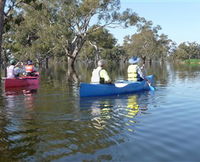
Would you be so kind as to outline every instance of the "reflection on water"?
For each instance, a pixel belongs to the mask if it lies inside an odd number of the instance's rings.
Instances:
[[[37,111],[37,109],[30,110],[27,105],[30,105],[29,97],[34,97],[32,96],[18,96],[20,98],[15,98],[16,96],[8,97],[6,101],[6,106],[4,110],[3,123],[2,121],[0,131],[2,135],[0,147],[4,154],[3,159],[10,159],[17,160],[22,159],[27,160],[31,159],[38,160],[51,160],[55,159],[66,160],[73,160],[88,159],[87,154],[92,154],[99,150],[103,149],[126,142],[130,138],[126,134],[126,130],[133,130],[137,120],[134,120],[135,116],[144,109],[140,109],[138,101],[134,100],[137,98],[146,98],[147,95],[137,94],[135,95],[129,95],[101,98],[86,98],[84,99],[80,98],[79,105],[79,110],[73,111],[73,118],[68,118],[67,114],[59,113],[60,109],[58,108],[58,112],[54,112],[55,118],[52,118],[51,110],[48,112]],[[108,153],[104,153],[97,156],[95,159],[104,160],[111,160],[113,155]],[[74,156],[79,153],[79,156]]]
[[[106,97],[81,98],[80,99],[80,107],[81,113],[83,113],[87,112],[87,120],[91,121],[92,126],[97,130],[102,131],[104,132],[101,132],[111,139],[113,138],[115,142],[112,144],[116,144],[127,141],[126,140],[126,138],[123,133],[123,129],[125,131],[127,130],[131,132],[135,131],[134,130],[134,124],[137,124],[138,121],[137,121],[136,117],[138,114],[141,115],[143,111],[147,111],[147,103],[143,102],[144,100],[148,101],[148,97],[147,93],[149,92],[145,92],[141,94],[140,93],[131,95],[126,95]],[[83,116],[86,117],[86,115]]]
[[[156,63],[146,69],[148,74],[154,73],[156,80],[156,90],[154,94],[147,92],[136,93],[128,95],[124,95],[104,97],[79,98],[78,91],[79,87],[67,82],[65,69],[62,67],[50,67],[50,70],[41,73],[41,81],[40,87],[36,88],[18,89],[1,89],[0,106],[0,161],[105,161],[196,161],[200,159],[198,149],[200,146],[198,142],[200,130],[198,129],[200,122],[200,113],[198,96],[200,88],[199,79],[200,81],[200,66],[194,67],[161,63]],[[111,76],[115,79],[121,79],[126,77],[126,72],[127,64],[121,68],[111,68]],[[92,67],[87,69],[82,67],[78,70],[79,78],[83,81],[89,81]],[[186,153],[189,153],[186,158]]]
[[[34,95],[38,94],[37,93],[37,91],[39,87],[38,85],[34,85],[34,86],[21,87],[13,88],[6,88],[4,89],[4,93],[3,93],[5,97],[7,103],[6,106],[7,107],[12,109],[13,107],[15,110],[16,105],[16,101],[21,95],[24,96],[24,104],[25,106],[30,108],[33,107],[34,103]]]

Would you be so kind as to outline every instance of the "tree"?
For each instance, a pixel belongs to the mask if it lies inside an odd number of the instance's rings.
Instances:
[[[84,46],[86,42],[90,42],[94,45],[103,46],[97,42],[92,42],[91,37],[95,33],[107,27],[113,27],[122,26],[127,27],[131,25],[135,25],[143,20],[137,14],[128,9],[122,13],[119,12],[120,6],[120,0],[62,0],[58,1],[56,0],[52,0],[44,1],[38,0],[34,2],[30,2],[29,5],[20,4],[20,13],[24,17],[23,25],[19,25],[16,29],[16,35],[18,36],[14,38],[22,41],[16,41],[15,42],[13,38],[13,43],[18,42],[16,44],[25,56],[30,54],[26,53],[33,53],[46,50],[58,55],[61,56],[64,54],[68,61],[68,69],[74,68],[75,61],[81,50]],[[41,10],[38,10],[38,6],[42,8]],[[37,4],[35,8],[33,4]],[[45,45],[46,43],[45,48],[41,47]],[[40,19],[42,21],[37,21]],[[26,47],[28,48],[21,48]]]
[[[180,44],[179,45],[175,51],[173,55],[173,57],[177,58],[178,59],[183,59],[181,60],[190,59],[188,60],[193,59],[200,59],[200,44],[199,44],[195,42],[184,42]]]
[[[102,54],[105,53],[106,50],[110,50],[114,48],[117,42],[113,35],[106,29],[104,28],[100,28],[100,29],[92,33],[88,38],[88,39],[82,49],[80,53],[81,53],[80,57],[87,59],[88,61],[92,61],[96,63],[97,63],[98,60],[103,57]]]
[[[22,3],[20,7],[21,9],[20,13],[19,10],[13,17],[13,21],[9,23],[11,27],[10,32],[4,35],[9,38],[10,38],[11,49],[15,56],[19,59],[32,59],[36,60],[39,64],[43,61],[53,56],[54,48],[52,48],[53,44],[52,37],[48,34],[53,30],[50,25],[51,21],[50,22],[51,16],[46,9],[43,9],[43,4],[38,1],[39,2],[33,2],[28,5],[23,4]],[[42,21],[43,23],[39,22]],[[18,23],[15,22],[18,21]]]
[[[56,11],[55,12],[57,16],[57,23],[53,24],[60,30],[55,33],[55,42],[62,43],[62,46],[65,51],[65,55],[68,59],[68,67],[70,68],[74,67],[74,63],[81,50],[85,43],[88,39],[91,34],[103,28],[108,27],[115,27],[120,25],[124,25],[124,27],[128,27],[130,25],[135,25],[141,20],[136,13],[132,13],[131,10],[127,10],[122,13],[119,12],[120,4],[120,0],[83,0],[77,1],[73,0],[69,1],[62,0],[58,2],[55,0],[51,0],[51,3]]]
[[[11,27],[9,23],[11,22],[16,23],[20,23],[17,21],[15,21],[13,22],[13,15],[14,9],[19,7],[21,3],[22,4],[31,4],[29,3],[34,2],[38,0],[0,0],[0,64],[2,64],[2,52],[3,34],[9,31]]]
[[[4,9],[6,1],[7,0],[0,0],[0,66],[2,63],[2,58],[1,60],[2,56],[1,58],[2,44],[2,39],[3,33],[4,19]]]
[[[150,21],[148,21],[143,24],[145,25],[138,25],[138,31],[137,33],[132,35],[133,36],[126,36],[124,39],[124,47],[126,51],[129,56],[134,56],[132,55],[138,56],[142,58],[144,63],[145,63],[145,59],[148,58],[150,61],[150,63],[152,59],[162,59],[167,56],[168,53],[170,48],[170,44],[171,40],[169,40],[167,36],[163,34],[159,35],[158,32],[161,28],[160,26],[152,27],[152,24],[154,24]]]

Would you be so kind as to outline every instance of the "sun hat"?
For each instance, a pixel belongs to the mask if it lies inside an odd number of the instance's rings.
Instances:
[[[136,57],[132,57],[127,61],[131,64],[134,64],[139,62],[140,60],[140,58]]]

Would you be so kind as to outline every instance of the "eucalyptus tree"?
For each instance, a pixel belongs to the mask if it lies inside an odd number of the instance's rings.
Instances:
[[[48,53],[51,55],[55,54],[60,56],[64,55],[67,59],[69,68],[74,67],[75,61],[81,50],[84,46],[86,42],[90,41],[93,46],[98,44],[98,46],[102,46],[100,42],[95,41],[91,40],[92,34],[107,27],[115,27],[122,26],[127,27],[131,25],[135,25],[145,19],[139,17],[137,14],[128,9],[121,13],[120,10],[120,0],[58,0],[50,0],[46,1],[38,0],[31,0],[35,2],[28,0],[30,5],[21,4],[17,14],[22,14],[23,21],[20,25],[16,26],[13,33],[15,33],[15,38],[13,38],[13,42],[17,48],[15,49],[19,49],[18,53],[23,55],[23,57],[37,57],[44,56]]]
[[[150,30],[144,30],[139,33],[133,34],[135,35],[125,37],[124,42],[124,47],[126,51],[129,56],[138,56],[143,58],[145,63],[145,58],[152,59],[154,56],[157,44],[156,40],[152,31]]]
[[[106,51],[110,50],[114,48],[117,42],[113,35],[106,29],[104,28],[100,28],[100,29],[94,32],[88,36],[88,39],[82,49],[80,53],[81,53],[81,57],[86,59],[90,61],[92,60],[96,63],[100,58],[103,58],[103,56],[102,54]],[[109,52],[108,54],[110,54]]]
[[[57,19],[54,25],[59,29],[54,33],[55,37],[55,44],[60,43],[62,46],[62,50],[65,50],[65,55],[68,60],[68,66],[73,68],[76,59],[79,54],[85,43],[89,38],[91,34],[103,28],[108,27],[113,27],[122,26],[127,27],[130,25],[136,25],[141,19],[137,14],[128,9],[122,13],[119,12],[120,6],[120,0],[67,0],[69,1],[63,0],[58,1],[56,0],[48,0],[49,6],[55,9],[54,11],[57,17]]]
[[[173,50],[175,47],[175,42],[174,42],[170,39],[169,39],[167,35],[163,34],[161,34],[160,36],[159,34],[157,41],[156,40],[157,47],[155,51],[154,59],[155,57],[155,59],[163,61],[169,57],[173,51]]]
[[[12,32],[9,32],[7,37],[11,37],[11,42],[14,55],[19,59],[23,60],[26,59],[32,59],[36,60],[39,64],[50,57],[52,57],[54,52],[55,48],[53,48],[54,42],[54,40],[49,33],[55,30],[51,25],[51,21],[50,20],[54,18],[41,2],[37,1],[37,2],[30,3],[29,5],[22,4],[20,7],[21,10],[15,15],[15,18],[20,18],[23,20],[19,22],[21,23],[13,23],[12,26]]]
[[[129,56],[134,56],[132,55],[138,56],[143,58],[144,64],[146,58],[150,60],[150,61],[153,59],[162,59],[167,56],[168,52],[169,52],[171,40],[165,35],[163,34],[159,35],[158,32],[161,28],[159,25],[155,27],[151,26],[154,24],[150,21],[148,21],[143,25],[138,25],[138,32],[134,34],[131,36],[126,36],[124,39],[124,47],[126,51]]]
[[[114,46],[113,48],[102,51],[102,58],[116,62],[119,62],[124,59],[124,58],[126,54],[124,48],[122,46],[116,45],[118,46]]]
[[[7,0],[0,0],[0,66],[2,63],[1,57],[2,45],[2,39],[3,33],[4,19],[4,9],[6,1]]]
[[[180,44],[179,45],[175,51],[173,55],[174,58],[183,60],[190,59],[188,60],[193,59],[200,59],[200,44],[199,44],[195,42],[184,42]]]
[[[31,3],[31,2],[35,2],[38,0],[0,0],[0,63],[2,63],[2,46],[4,41],[1,40],[4,40],[3,35],[4,34],[10,32],[11,26],[11,24],[17,23],[18,24],[22,19],[20,20],[15,18],[15,20],[14,21],[15,12],[16,14],[15,10],[17,7],[19,11],[20,10],[19,7],[21,4],[25,4],[27,5]],[[3,48],[5,49],[4,52],[8,51],[10,49]],[[10,42],[10,39],[9,40]]]

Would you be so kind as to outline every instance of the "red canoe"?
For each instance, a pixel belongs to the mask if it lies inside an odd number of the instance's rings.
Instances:
[[[24,87],[28,86],[37,85],[39,84],[39,76],[23,76],[25,77],[11,78],[5,78],[4,80],[5,88],[18,87]]]

